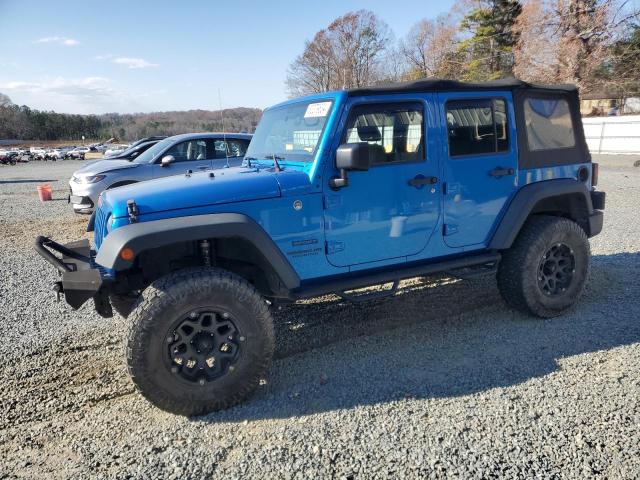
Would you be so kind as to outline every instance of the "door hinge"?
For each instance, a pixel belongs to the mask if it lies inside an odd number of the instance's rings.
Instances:
[[[345,246],[344,247],[344,242],[336,241],[327,241],[326,240],[325,245],[326,254],[332,254],[340,252],[344,250]]]

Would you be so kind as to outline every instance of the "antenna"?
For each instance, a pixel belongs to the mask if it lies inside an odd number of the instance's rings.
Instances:
[[[223,138],[225,146],[226,166],[226,168],[230,168],[228,151],[229,150],[226,138],[226,132],[223,112],[221,98],[221,94],[220,89],[218,89],[219,105],[220,109],[220,113],[222,124],[222,128]]]

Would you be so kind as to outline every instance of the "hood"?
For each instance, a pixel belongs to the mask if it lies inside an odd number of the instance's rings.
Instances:
[[[309,178],[305,173],[296,171],[275,173],[272,169],[261,169],[242,167],[234,167],[216,170],[194,173],[190,175],[177,175],[116,188],[103,193],[103,202],[112,208],[114,218],[127,216],[126,201],[134,199],[141,215],[165,211],[209,206],[219,204],[263,199],[281,196],[282,192],[278,179],[279,176],[300,176],[299,183],[310,185]],[[286,183],[290,186],[292,181]],[[211,178],[210,173],[215,174]]]
[[[74,176],[89,176],[116,170],[130,168],[135,168],[141,165],[127,160],[114,160],[100,160],[85,165],[74,173]]]

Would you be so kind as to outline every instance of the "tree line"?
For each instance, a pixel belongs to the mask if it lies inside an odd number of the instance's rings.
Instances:
[[[182,133],[219,131],[234,132],[254,132],[263,110],[252,108],[235,108],[218,111],[195,110],[138,114],[121,114],[113,113],[98,115],[65,114],[32,109],[27,106],[19,106],[12,103],[6,95],[0,94],[0,138],[11,139],[51,141],[56,140],[79,141],[83,136],[88,139],[105,140],[112,138],[122,141],[129,141],[152,135],[173,135]]]
[[[372,11],[362,10],[341,16],[306,42],[303,51],[290,65],[285,83],[291,96],[429,77],[470,81],[481,81],[512,77],[539,83],[574,83],[584,92],[604,90],[612,91],[621,96],[640,93],[640,35],[639,12],[632,9],[629,2],[621,0],[458,0],[449,12],[434,19],[425,18],[417,22],[403,39],[396,41],[389,26]]]

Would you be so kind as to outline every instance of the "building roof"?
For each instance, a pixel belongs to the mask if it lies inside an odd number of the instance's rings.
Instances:
[[[458,91],[499,90],[534,89],[542,90],[569,91],[573,92],[577,90],[575,86],[570,84],[548,85],[533,84],[512,78],[483,82],[462,82],[451,80],[447,80],[432,78],[426,78],[414,81],[394,83],[388,85],[358,88],[347,90],[349,96],[369,95],[412,92]]]

